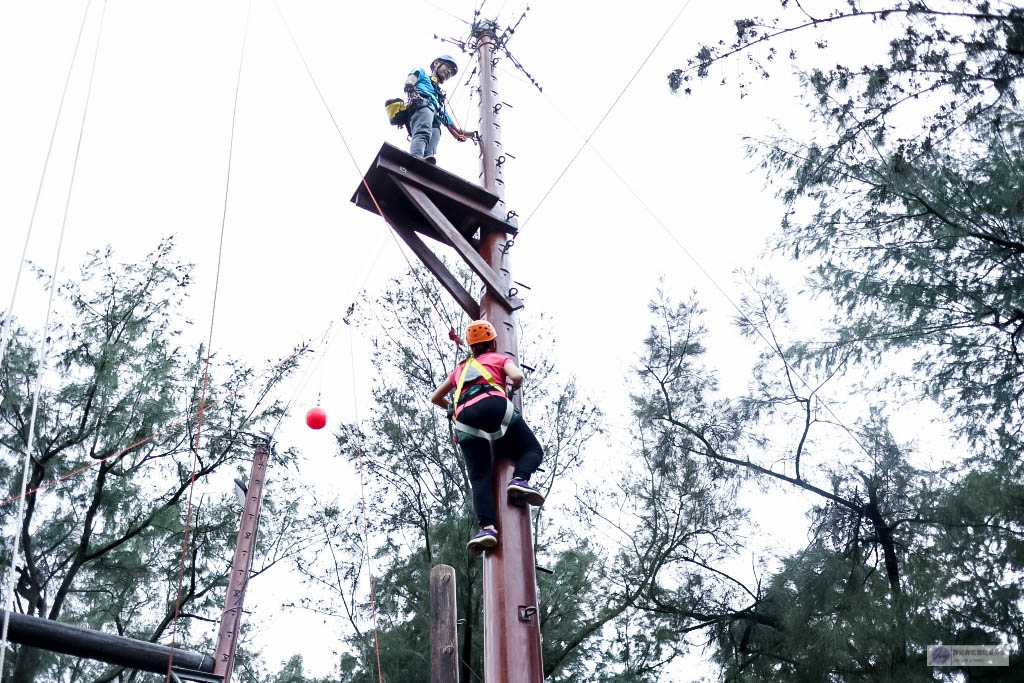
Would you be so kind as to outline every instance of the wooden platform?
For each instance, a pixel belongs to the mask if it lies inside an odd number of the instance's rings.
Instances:
[[[482,187],[415,157],[385,142],[353,194],[351,201],[360,207],[382,216],[431,271],[471,317],[479,318],[479,305],[418,236],[423,235],[455,249],[485,284],[490,292],[510,311],[522,308],[523,303],[511,294],[502,280],[478,253],[479,243],[476,232],[497,232],[514,236],[518,231],[516,220],[496,212],[499,198]]]
[[[494,210],[499,198],[479,186],[441,168],[425,162],[390,144],[385,142],[350,200],[356,205],[374,213],[383,213],[390,224],[413,230],[438,241],[448,243],[424,218],[419,209],[400,189],[398,181],[409,184],[422,190],[441,211],[464,238],[470,241],[478,228],[494,230],[514,235],[519,231],[515,219],[508,220]],[[371,199],[371,194],[380,205],[380,212]]]

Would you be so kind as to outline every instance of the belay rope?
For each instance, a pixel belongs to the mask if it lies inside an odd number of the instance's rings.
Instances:
[[[470,435],[488,440],[493,442],[503,437],[514,416],[514,405],[507,397],[503,388],[496,381],[493,376],[476,358],[471,356],[465,362],[457,383],[453,403],[452,421],[456,429]],[[467,425],[459,421],[456,416],[458,410],[458,406],[470,368],[474,370],[477,374],[469,377],[472,381],[481,377],[498,393],[490,392],[484,392],[490,395],[500,395],[506,402],[506,409],[498,430],[490,432]]]

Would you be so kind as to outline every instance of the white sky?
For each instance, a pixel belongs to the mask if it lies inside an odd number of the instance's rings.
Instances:
[[[392,0],[374,3],[303,1],[280,5],[359,166],[353,165],[297,55],[272,0],[254,0],[240,90],[213,348],[261,367],[306,338],[318,338],[366,285],[373,292],[407,267],[381,218],[353,206],[348,199],[383,140],[405,147],[405,137],[386,122],[382,102],[400,94],[405,74],[441,53],[453,53],[464,70],[470,59],[432,36],[466,37],[468,27],[445,12],[472,19],[472,0]],[[545,90],[542,95],[503,59],[499,68],[505,150],[517,157],[506,165],[507,203],[527,223],[512,252],[512,278],[533,288],[524,292],[529,310],[551,314],[564,366],[617,424],[628,410],[624,389],[648,324],[646,305],[661,277],[677,299],[695,288],[708,311],[710,362],[719,368],[726,390],[742,390],[756,348],[739,340],[729,322],[735,311],[591,150],[585,150],[535,216],[529,215],[684,4],[655,0],[603,4],[535,1],[509,46]],[[73,275],[87,250],[112,244],[123,258],[140,258],[166,234],[176,234],[181,257],[199,264],[189,310],[198,340],[207,334],[224,194],[232,108],[247,2],[113,1],[108,4],[67,221],[61,276]],[[744,153],[741,136],[772,131],[774,121],[805,122],[794,79],[775,79],[747,99],[709,82],[696,97],[673,96],[665,76],[692,54],[699,39],[730,35],[728,19],[759,3],[694,0],[591,142],[734,300],[743,293],[732,270],[767,266],[760,253],[783,211]],[[0,10],[0,305],[7,307],[61,93],[86,1],[7,0]],[[53,265],[103,3],[95,0],[89,11],[31,236],[28,258],[48,271]],[[300,421],[321,387],[331,426],[354,417],[348,333],[342,328],[278,440],[299,446],[314,471],[330,461],[347,478],[329,430],[311,434]],[[438,163],[468,179],[478,177],[477,149],[443,136]],[[41,326],[46,300],[32,275],[24,274],[14,312],[25,325]],[[451,108],[466,128],[476,129],[476,103],[469,100],[462,70]],[[518,19],[526,3],[487,0],[483,12],[505,25]],[[312,673],[325,671],[332,633],[321,646],[301,648]],[[770,270],[788,284],[801,280],[795,266],[777,260]],[[254,582],[247,608],[275,612]],[[303,629],[310,616],[285,614],[275,621],[282,628]],[[711,81],[737,76],[739,64],[729,65]],[[355,385],[365,386],[370,369],[360,363]]]

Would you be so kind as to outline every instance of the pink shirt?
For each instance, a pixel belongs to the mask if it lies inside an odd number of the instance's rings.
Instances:
[[[477,361],[490,373],[494,380],[500,387],[504,388],[506,381],[506,375],[504,371],[504,364],[510,359],[502,354],[495,352],[487,352],[476,357]],[[487,380],[479,375],[471,366],[466,375],[466,380],[463,386],[463,394],[469,386],[476,384],[488,384]],[[465,403],[459,402],[459,412],[465,407],[473,404],[490,396],[497,395],[492,389],[492,392],[479,394]],[[459,380],[466,362],[458,364],[449,376],[451,382],[457,389]]]

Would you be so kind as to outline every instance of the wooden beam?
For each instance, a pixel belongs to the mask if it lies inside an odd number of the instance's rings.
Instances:
[[[448,565],[437,565],[430,570],[430,683],[459,683],[456,588],[456,577],[454,568]]]
[[[163,675],[167,673],[172,650],[166,646],[103,632],[42,618],[11,612],[8,635],[10,641],[25,646],[38,648]],[[208,673],[213,673],[214,660],[209,656],[174,648],[173,653],[173,667]],[[4,613],[0,609],[0,619]]]
[[[491,295],[497,300],[510,312],[523,308],[523,303],[517,298],[508,296],[508,289],[497,273],[473,248],[422,190],[399,178],[395,178],[395,183],[421,213],[459,254],[483,281]]]
[[[517,233],[518,229],[515,219],[507,221],[504,216],[497,215],[494,210],[483,204],[438,183],[418,174],[396,162],[380,157],[377,161],[378,166],[388,171],[394,179],[407,181],[422,189],[444,197],[471,211],[486,227],[498,230],[504,233]]]
[[[391,224],[395,231],[418,257],[469,316],[473,320],[479,319],[479,304],[471,294],[467,292],[457,278],[448,270],[444,264],[422,241],[414,231],[397,225]]]

